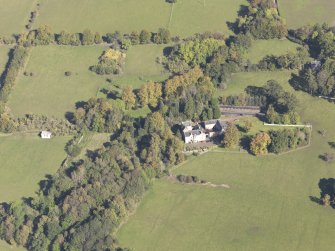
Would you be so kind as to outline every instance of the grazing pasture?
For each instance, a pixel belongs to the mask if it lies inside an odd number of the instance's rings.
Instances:
[[[76,102],[85,101],[101,93],[98,91],[103,88],[108,88],[111,86],[106,81],[107,78],[113,78],[113,84],[121,86],[131,85],[135,88],[139,87],[144,83],[150,80],[157,81],[165,80],[168,76],[164,74],[162,66],[156,62],[156,57],[161,57],[165,46],[157,45],[133,46],[127,54],[125,66],[125,72],[122,76],[116,77],[106,75],[101,76],[89,71],[89,67],[97,63],[98,59],[102,52],[106,47],[102,46],[76,47],[68,46],[42,46],[33,48],[31,54],[29,61],[25,70],[28,74],[33,73],[33,76],[20,75],[9,101],[9,105],[16,116],[21,116],[28,113],[41,114],[63,118],[66,112],[74,110]],[[72,76],[65,76],[65,71],[70,71]]]
[[[287,82],[290,78],[292,73],[291,71],[284,70],[282,71],[278,71],[270,72],[272,71],[249,72],[242,72],[234,74],[228,82],[228,88],[225,90],[218,91],[217,94],[219,96],[237,95],[243,93],[247,86],[263,86],[268,80],[273,79],[277,80],[281,84],[286,88],[293,91]]]
[[[33,73],[33,76],[25,76],[21,74],[8,102],[15,116],[21,116],[27,113],[42,114],[63,118],[65,113],[74,110],[75,103],[79,101],[84,101],[95,96],[101,85],[105,84],[106,77],[97,75],[89,70],[89,67],[97,63],[99,57],[104,49],[102,46],[82,47],[60,46],[40,46],[32,49],[31,56],[29,61],[25,70],[28,74]],[[72,76],[65,76],[65,71],[71,71]]]
[[[283,55],[287,53],[292,53],[296,52],[296,48],[300,47],[300,45],[285,39],[285,40],[274,39],[272,40],[254,40],[250,49],[248,52],[247,57],[252,63],[257,63],[264,57],[268,55],[273,55],[278,56]]]
[[[16,34],[20,33],[25,30],[25,26],[28,22],[30,15],[30,13],[36,9],[36,5],[37,1],[35,0],[23,0],[25,1],[19,0],[0,0],[0,6],[1,4],[0,13],[0,35],[9,35]]]
[[[62,30],[66,30],[70,32],[78,32],[88,28],[102,33],[113,32],[117,30],[124,32],[131,32],[135,30],[139,31],[145,29],[152,31],[158,30],[158,28],[167,26],[169,19],[171,6],[163,0],[114,0],[99,0],[99,2],[88,0],[45,0],[41,5],[41,10],[35,26],[46,24],[50,26],[54,31],[58,32]]]
[[[182,0],[174,4],[171,21],[168,27],[173,34],[173,35],[190,36],[196,33],[201,33],[206,31],[230,33],[230,30],[228,29],[227,22],[234,22],[238,11],[241,5],[246,4],[246,0]]]
[[[297,28],[309,24],[314,24],[318,22],[321,23],[326,22],[331,25],[335,25],[335,15],[334,17],[335,10],[335,6],[334,1],[324,0],[279,0],[279,7],[280,13],[287,21],[288,26],[291,28]]]
[[[126,32],[138,31],[145,29],[152,31],[157,31],[159,27],[169,28],[172,34],[184,37],[199,32],[209,31],[218,32],[228,32],[227,21],[234,21],[241,4],[245,4],[246,0],[187,0],[179,1],[173,5],[168,3],[164,0],[126,0],[122,1],[118,0],[100,0],[98,4],[94,1],[88,0],[47,0],[41,3],[41,8],[40,15],[37,20],[35,27],[45,24],[49,25],[54,31],[59,32],[63,30],[74,32],[82,31],[87,28],[104,33],[117,31]]]
[[[17,135],[9,136],[0,135],[0,174],[0,202],[17,200],[24,196],[32,196],[35,191],[37,191],[39,181],[43,179],[46,174],[52,174],[56,172],[66,155],[64,147],[70,137],[56,137],[49,140],[43,140],[36,135],[27,135]]]
[[[279,156],[254,157],[244,153],[225,153],[213,151],[196,158],[192,158],[182,166],[174,170],[174,174],[196,175],[200,178],[218,184],[230,184],[230,189],[211,188],[202,186],[175,184],[165,180],[155,182],[135,214],[121,229],[118,235],[121,245],[140,250],[201,250],[323,250],[332,249],[332,237],[335,233],[332,225],[333,209],[325,208],[311,201],[308,196],[319,196],[318,182],[322,178],[330,178],[335,176],[335,163],[326,163],[317,156],[325,152],[335,152],[328,144],[329,139],[335,139],[335,133],[333,129],[333,120],[335,116],[334,105],[324,100],[318,99],[301,92],[295,92],[300,102],[300,111],[303,121],[312,123],[313,129],[312,146],[306,149]],[[290,72],[272,72],[264,73],[260,72],[256,74],[244,73],[236,74],[232,80],[237,86],[230,85],[226,92],[238,94],[246,85],[249,78],[249,84],[263,83],[267,79],[276,79],[288,90],[293,91],[287,82]],[[323,129],[328,132],[325,138],[317,132]]]

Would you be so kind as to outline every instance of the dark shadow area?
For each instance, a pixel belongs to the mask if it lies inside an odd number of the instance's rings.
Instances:
[[[241,138],[240,144],[243,149],[248,151],[249,153],[249,148],[252,137],[252,136],[247,135],[249,136],[245,136]]]
[[[66,112],[64,116],[66,117],[64,118],[70,122],[70,123],[74,123],[75,122],[74,119],[75,119],[74,114],[73,112]]]
[[[330,201],[333,202],[335,195],[335,179],[333,178],[323,178],[321,179],[320,179],[318,184],[320,191],[320,196],[319,198],[314,196],[309,196],[309,199],[313,202],[318,204],[323,205],[323,198],[327,195],[331,196],[330,197]],[[334,203],[331,203],[331,207],[334,208]]]
[[[263,87],[252,86],[250,85],[246,87],[245,90],[246,93],[253,96],[263,96],[265,95],[265,91]]]
[[[229,29],[235,34],[237,35],[239,33],[238,26],[236,21],[233,22],[227,21],[226,24]],[[237,12],[237,16],[246,16],[248,12],[248,6],[244,5],[241,5],[239,10]]]
[[[174,47],[170,46],[168,46],[164,48],[163,51],[163,55],[166,57],[170,55],[173,51]]]
[[[44,196],[46,196],[47,195],[49,190],[52,185],[53,182],[52,177],[51,175],[45,175],[45,179],[40,181],[39,183],[40,191],[42,191]]]
[[[85,101],[79,101],[75,103],[75,107],[76,109],[80,108],[84,108],[84,106],[88,103]]]
[[[335,148],[335,142],[328,142],[328,143],[331,148]]]
[[[119,92],[114,90],[111,91],[105,88],[101,89],[100,92],[104,94],[108,99],[112,99],[114,100],[119,98]]]
[[[289,84],[296,90],[302,90],[303,88],[302,89],[302,84],[304,81],[304,79],[303,79],[298,75],[294,73],[291,74],[291,79],[289,80]]]
[[[0,77],[0,88],[1,90],[4,81],[7,75],[8,70],[12,60],[13,59],[14,49],[10,49],[10,51],[8,53],[8,60],[5,66],[5,70],[3,72]]]

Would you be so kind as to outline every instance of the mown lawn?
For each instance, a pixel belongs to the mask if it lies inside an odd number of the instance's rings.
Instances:
[[[252,42],[252,46],[248,52],[247,57],[252,63],[258,63],[261,59],[267,55],[273,55],[278,56],[283,55],[287,53],[292,53],[296,52],[296,48],[300,47],[300,45],[292,42],[286,39],[284,40],[272,39],[274,40],[255,40]]]
[[[279,5],[280,13],[287,21],[288,26],[291,28],[297,28],[303,26],[307,24],[314,24],[318,22],[320,23],[327,22],[332,26],[335,25],[335,15],[334,17],[335,9],[335,2],[332,0],[293,0],[295,1],[289,0],[279,0]]]
[[[50,140],[43,140],[36,135],[23,135],[3,136],[0,136],[0,174],[0,201],[13,201],[25,196],[32,196],[37,189],[39,181],[43,179],[46,174],[53,174],[59,167],[61,163],[66,156],[64,149],[65,144],[71,137],[56,137]]]
[[[7,35],[18,34],[25,30],[25,25],[27,24],[30,17],[30,13],[36,9],[36,5],[37,1],[35,0],[0,0],[0,35]]]
[[[245,4],[246,0],[185,0],[179,1],[173,6],[164,0],[104,0],[100,0],[98,4],[94,1],[88,0],[45,0],[41,5],[40,15],[37,20],[35,27],[46,24],[53,28],[54,31],[59,32],[63,30],[74,32],[78,32],[88,28],[102,33],[113,32],[117,30],[128,33],[145,29],[152,31],[157,31],[160,27],[169,28],[173,35],[178,35],[183,37],[191,35],[197,32],[211,31],[216,32],[228,32],[227,21],[234,21],[241,4]]]
[[[106,77],[98,75],[88,70],[91,65],[97,64],[99,57],[104,49],[102,46],[82,47],[60,46],[40,46],[32,49],[31,55],[25,71],[34,74],[34,76],[28,76],[20,75],[9,100],[9,104],[15,116],[21,116],[27,113],[42,114],[63,118],[66,112],[73,111],[75,107],[75,102],[83,101],[96,96],[100,86],[106,84]],[[71,71],[72,75],[68,77],[63,74],[67,71]]]
[[[165,180],[156,181],[139,207],[137,212],[121,229],[118,234],[121,244],[137,250],[274,250],[333,250],[333,237],[335,233],[332,222],[335,211],[329,208],[325,208],[311,201],[308,196],[319,196],[318,182],[322,178],[331,178],[335,176],[335,163],[327,164],[318,157],[325,152],[335,152],[327,142],[335,142],[335,133],[333,129],[335,114],[334,104],[317,98],[313,98],[304,93],[296,92],[301,104],[299,109],[304,122],[310,122],[313,126],[313,138],[311,147],[303,150],[279,156],[269,156],[257,158],[247,154],[211,152],[191,160],[173,171],[177,174],[196,175],[203,179],[219,184],[223,183],[231,185],[230,189],[211,188],[198,186],[175,184]],[[241,83],[241,87],[230,85],[226,92],[237,93],[243,90],[249,79],[249,84],[262,83],[266,80],[272,78],[276,79],[288,90],[293,91],[287,82],[286,72],[276,72],[267,74],[263,73],[241,73],[236,84]],[[328,132],[324,138],[317,132],[323,128]]]

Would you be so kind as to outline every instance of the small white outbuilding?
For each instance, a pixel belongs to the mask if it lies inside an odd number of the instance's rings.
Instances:
[[[40,135],[42,139],[51,139],[52,135],[52,133],[48,131],[42,131]]]

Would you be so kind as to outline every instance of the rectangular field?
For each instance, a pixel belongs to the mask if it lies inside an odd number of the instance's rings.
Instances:
[[[128,33],[145,29],[152,31],[156,31],[161,27],[169,29],[173,35],[178,35],[184,37],[199,32],[209,31],[228,32],[227,21],[234,21],[241,4],[245,4],[246,0],[182,0],[173,5],[168,3],[164,0],[99,0],[98,5],[95,1],[87,0],[46,0],[41,3],[41,9],[40,14],[35,25],[37,27],[43,24],[47,24],[56,32],[63,30],[74,32],[80,32],[87,28],[103,33],[112,32],[117,30]]]
[[[29,73],[33,73],[33,76],[25,76],[21,74],[10,97],[9,104],[15,116],[21,116],[27,113],[42,114],[63,118],[66,112],[74,110],[75,103],[79,101],[84,101],[95,96],[98,91],[100,86],[105,83],[106,77],[97,75],[89,70],[89,67],[97,63],[99,57],[104,49],[102,46],[82,47],[60,46],[40,46],[32,49],[31,55],[25,71]],[[72,75],[67,77],[64,73],[71,70]]]
[[[17,200],[24,196],[32,196],[37,189],[39,181],[43,179],[46,174],[53,174],[59,167],[61,163],[66,156],[64,149],[66,142],[71,138],[67,137],[56,137],[50,140],[43,140],[36,135],[17,135],[13,136],[0,136],[0,174],[0,202]]]
[[[291,28],[297,28],[309,24],[314,24],[318,22],[321,23],[326,22],[333,27],[335,24],[335,15],[334,17],[335,9],[335,2],[332,0],[279,0],[279,5],[280,13],[287,21],[288,26]]]
[[[255,40],[252,42],[252,46],[248,52],[247,57],[252,63],[257,63],[264,57],[268,55],[273,55],[278,56],[283,55],[287,53],[294,53],[296,52],[296,48],[301,47],[300,45],[292,42],[286,39],[284,40],[272,39],[274,40]]]
[[[247,3],[246,0],[179,0],[174,4],[171,22],[169,26],[170,31],[175,35],[185,36],[189,36],[197,33],[201,33],[206,31],[230,33],[226,22],[234,22],[237,16],[237,12],[242,4],[244,5]]]
[[[87,0],[46,0],[41,3],[41,9],[40,14],[34,27],[44,24],[49,25],[56,33],[62,30],[66,30],[70,32],[80,32],[87,28],[104,33],[113,32],[117,30],[124,32],[139,31],[143,29],[154,31],[161,27],[166,27],[169,21],[170,9],[170,5],[163,0],[101,0],[97,1]]]

